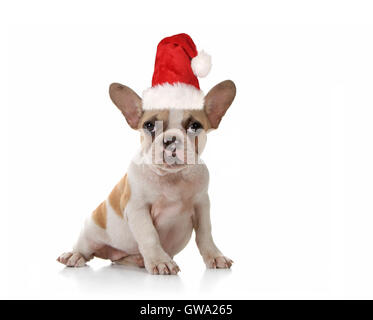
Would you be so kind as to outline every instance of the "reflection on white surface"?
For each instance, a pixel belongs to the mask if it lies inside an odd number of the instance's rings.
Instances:
[[[145,269],[141,268],[116,265],[113,264],[96,269],[94,269],[88,266],[80,269],[69,268],[65,268],[60,271],[59,274],[77,284],[78,289],[83,291],[96,290],[109,291],[114,290],[117,292],[123,291],[123,293],[128,292],[140,291],[155,287],[159,290],[174,291],[178,291],[183,290],[183,284],[181,278],[178,276],[154,276],[147,273]]]
[[[238,282],[242,288],[242,278],[240,268],[234,266],[232,270],[207,270],[193,243],[192,243],[175,259],[182,271],[177,275],[151,275],[143,268],[111,264],[108,260],[96,259],[89,261],[87,266],[80,268],[68,268],[55,261],[56,255],[52,252],[45,255],[39,254],[40,259],[35,259],[35,253],[31,250],[25,252],[23,263],[9,265],[2,273],[0,264],[0,277],[4,277],[4,281],[0,279],[0,298],[37,299],[179,299],[219,299],[230,298],[238,290],[234,289]],[[16,261],[18,251],[14,251],[9,257],[9,261]],[[31,247],[37,247],[41,245],[34,242]],[[247,268],[242,268],[241,270],[246,272]]]
[[[253,259],[248,255],[244,256],[234,252],[232,256],[238,257],[231,270],[206,270],[202,260],[196,253],[193,243],[174,259],[181,268],[181,272],[174,276],[150,275],[142,268],[128,266],[114,265],[107,261],[99,259],[92,259],[85,268],[68,268],[56,262],[53,255],[40,255],[41,259],[32,259],[34,255],[33,251],[26,252],[24,263],[8,265],[8,269],[0,273],[0,277],[4,277],[0,282],[0,297],[6,298],[27,299],[138,299],[142,300],[155,299],[242,299],[287,299],[302,298],[309,299],[330,297],[330,288],[326,285],[329,274],[327,269],[321,264],[318,268],[308,260],[303,264],[298,254],[284,264],[276,263],[272,256],[264,254],[253,263]],[[9,261],[16,261],[17,256],[16,250]],[[312,266],[312,270],[304,268]]]
[[[148,274],[145,269],[135,267],[116,265],[112,264],[98,268],[93,268],[89,266],[82,268],[63,268],[58,274],[67,282],[78,291],[83,294],[94,295],[98,294],[108,296],[112,294],[118,297],[127,298],[132,295],[134,299],[135,297],[140,299],[142,294],[147,294],[151,292],[156,292],[160,298],[167,297],[181,298],[180,294],[184,294],[188,292],[194,284],[199,290],[207,293],[215,288],[230,276],[232,272],[231,270],[205,270],[202,274],[202,278],[198,273],[195,278],[195,283],[189,279],[184,279],[181,275],[173,276],[156,276]]]
[[[219,285],[224,281],[227,281],[231,275],[233,271],[234,270],[228,269],[229,270],[217,269],[206,269],[201,279],[200,284],[200,290],[203,291],[211,291]]]

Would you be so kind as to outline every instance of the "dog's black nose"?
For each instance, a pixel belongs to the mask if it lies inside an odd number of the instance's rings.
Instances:
[[[167,147],[172,144],[176,142],[177,144],[177,140],[176,136],[167,136],[169,137],[165,137],[164,140],[164,146]]]

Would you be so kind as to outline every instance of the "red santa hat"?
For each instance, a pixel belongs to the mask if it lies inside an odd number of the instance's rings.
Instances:
[[[157,49],[154,72],[152,80],[152,87],[144,91],[143,96],[143,110],[160,109],[202,109],[204,105],[204,94],[200,89],[197,77],[205,77],[209,72],[211,68],[211,57],[203,51],[198,52],[194,43],[189,35],[184,33],[165,38],[158,44]]]

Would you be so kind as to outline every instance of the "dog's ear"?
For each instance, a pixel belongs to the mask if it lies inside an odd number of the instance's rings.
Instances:
[[[227,80],[218,84],[209,91],[205,98],[205,104],[204,108],[211,125],[211,128],[217,129],[222,118],[233,101],[235,97],[236,93],[236,87],[233,81]]]
[[[131,128],[136,129],[138,128],[138,124],[140,119],[142,115],[142,100],[133,90],[126,86],[118,83],[111,83],[109,90],[110,97],[113,102],[118,108],[122,112]]]

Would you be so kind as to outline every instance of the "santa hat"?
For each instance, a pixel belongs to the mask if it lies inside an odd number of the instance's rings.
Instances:
[[[158,44],[157,49],[154,72],[152,80],[152,87],[144,91],[143,96],[143,110],[160,109],[202,109],[204,104],[204,94],[200,89],[197,77],[205,77],[209,72],[211,68],[211,57],[203,51],[198,52],[194,43],[189,35],[184,33],[165,38]]]

